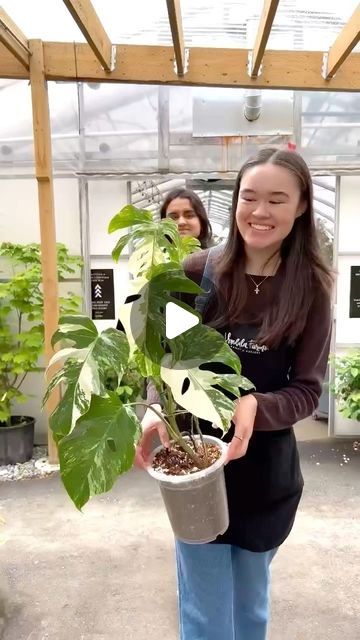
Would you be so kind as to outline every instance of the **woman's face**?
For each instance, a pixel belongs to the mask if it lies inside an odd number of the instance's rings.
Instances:
[[[295,176],[285,168],[270,164],[256,166],[245,171],[241,180],[236,213],[236,220],[238,229],[247,247],[254,250],[270,249],[275,251],[280,249],[282,242],[290,234],[296,218],[304,212],[307,204],[302,201],[299,185]]]
[[[174,220],[178,226],[179,234],[183,236],[191,236],[195,238],[199,238],[201,231],[201,227],[200,220],[195,212],[190,200],[186,198],[175,198],[168,205],[166,213],[166,217]]]

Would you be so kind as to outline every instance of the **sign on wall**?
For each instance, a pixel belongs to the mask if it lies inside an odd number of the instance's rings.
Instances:
[[[360,266],[351,266],[350,289],[350,307],[349,318],[360,318]]]
[[[92,312],[92,320],[115,319],[114,281],[114,276],[113,269],[91,269],[91,290]]]

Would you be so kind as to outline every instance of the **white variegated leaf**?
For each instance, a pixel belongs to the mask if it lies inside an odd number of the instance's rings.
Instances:
[[[55,364],[62,360],[66,360],[67,358],[71,357],[79,361],[84,360],[89,351],[88,348],[78,349],[74,347],[72,348],[65,348],[55,353],[51,359],[49,363],[46,372],[50,368]]]
[[[221,376],[206,370],[202,370],[198,367],[190,368],[184,368],[182,363],[172,364],[172,356],[168,354],[162,359],[161,374],[161,378],[170,388],[175,401],[179,405],[197,417],[222,426],[225,432],[229,425],[234,412],[234,402],[218,389],[213,386],[221,384]],[[235,374],[233,378],[238,378]],[[236,389],[234,386],[234,393]],[[237,394],[240,395],[239,390]]]
[[[132,356],[137,345],[141,345],[145,341],[146,335],[146,320],[148,316],[149,290],[146,279],[129,281],[128,290],[128,294],[125,302],[120,306],[119,317],[124,328],[130,347],[130,352]]]
[[[132,408],[124,406],[116,395],[105,398],[93,397],[88,413],[80,418],[71,434],[67,435],[61,439],[59,446],[60,465],[63,482],[72,500],[79,509],[88,501],[89,497],[110,490],[118,476],[131,468],[134,460],[136,444],[141,434],[141,426]]]
[[[158,243],[156,235],[150,235],[142,239],[131,255],[128,262],[128,269],[130,274],[136,279],[141,278],[151,267],[165,262],[165,256]]]

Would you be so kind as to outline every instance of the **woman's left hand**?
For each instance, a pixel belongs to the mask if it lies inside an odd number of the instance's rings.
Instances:
[[[235,428],[234,435],[229,445],[226,462],[243,457],[246,453],[251,436],[252,436],[257,409],[257,401],[254,395],[250,394],[243,397],[238,400],[235,412],[233,418]]]

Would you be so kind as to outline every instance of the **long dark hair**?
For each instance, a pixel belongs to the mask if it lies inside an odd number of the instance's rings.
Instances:
[[[212,235],[212,230],[210,222],[204,206],[199,196],[193,191],[183,188],[175,188],[168,193],[160,209],[160,216],[162,219],[166,217],[167,210],[170,203],[176,198],[187,199],[189,200],[196,215],[200,222],[200,234],[198,238],[203,249],[208,247],[211,245]]]
[[[236,213],[241,180],[247,170],[256,166],[268,163],[285,168],[295,176],[300,187],[302,201],[307,204],[304,213],[295,220],[292,230],[282,243],[280,254],[282,262],[281,267],[283,274],[282,284],[269,309],[261,318],[258,341],[275,348],[284,340],[292,344],[304,329],[309,309],[313,301],[315,292],[323,291],[330,296],[333,280],[331,271],[322,258],[314,219],[312,182],[310,172],[303,158],[296,152],[272,148],[264,148],[243,164],[238,174],[233,192],[231,220],[228,238],[223,252],[216,265],[215,271],[218,287],[227,302],[226,319],[222,310],[218,310],[211,324],[218,327],[224,324],[234,324],[240,321],[241,313],[247,298],[247,287],[245,271],[245,262],[246,258],[244,241],[237,228]]]

